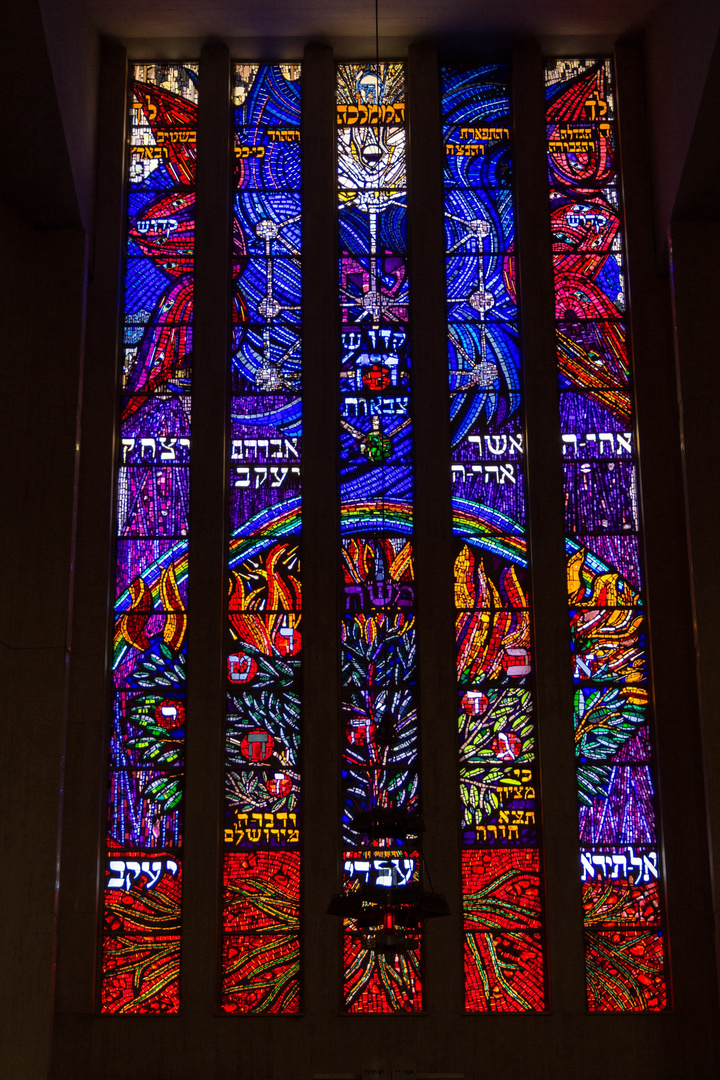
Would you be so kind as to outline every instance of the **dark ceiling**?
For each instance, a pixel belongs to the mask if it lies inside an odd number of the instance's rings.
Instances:
[[[122,0],[85,0],[93,22],[103,34],[126,40],[169,36],[178,39],[199,39],[213,34],[223,38],[276,38],[305,40],[314,36],[336,40],[374,35],[374,0],[250,0]],[[502,36],[528,34],[549,40],[559,37],[615,36],[643,25],[657,0],[441,0],[379,0],[380,38],[400,40],[425,35],[445,40],[460,34]]]

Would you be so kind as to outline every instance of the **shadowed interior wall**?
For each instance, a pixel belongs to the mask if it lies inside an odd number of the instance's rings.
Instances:
[[[70,612],[74,539],[75,450],[83,336],[85,261],[85,235],[79,230],[40,231],[5,206],[0,209],[0,323],[3,329],[2,394],[0,398],[0,483],[3,527],[0,531],[0,826],[0,889],[3,911],[0,921],[0,1007],[4,1069],[7,1076],[46,1076],[52,1025],[56,923],[56,870],[61,816]]]

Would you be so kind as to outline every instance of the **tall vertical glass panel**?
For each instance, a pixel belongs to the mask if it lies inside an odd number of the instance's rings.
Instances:
[[[514,247],[511,128],[507,65],[442,69],[443,128],[446,152],[445,187],[449,374],[455,557],[457,701],[462,829],[462,879],[465,946],[465,1003],[467,1011],[531,1011],[545,1008],[545,980],[537,800],[536,743],[532,680],[521,373]]]
[[[198,67],[194,64],[143,64],[134,66],[131,93],[120,454],[117,481],[118,498],[112,728],[110,751],[101,1001],[103,1012],[125,1013],[177,1012],[179,1004],[182,820],[186,677],[185,663],[192,346],[195,173]]]
[[[233,290],[230,445],[228,462],[230,519],[225,797],[222,1006],[231,1013],[297,1013],[300,1007],[299,920],[300,890],[300,766],[301,584],[300,579],[301,479],[301,227],[300,64],[257,65],[240,63],[234,66],[234,141]]]
[[[420,847],[414,824],[418,808],[418,734],[415,689],[416,659],[413,551],[412,436],[408,318],[405,102],[405,68],[401,63],[341,64],[337,72],[337,134],[340,255],[339,276],[341,319],[340,421],[341,525],[343,565],[342,692],[344,726],[343,797],[343,890],[357,899],[357,918],[344,922],[344,1003],[351,1013],[417,1012],[422,1008],[421,941],[416,928],[393,935],[404,944],[383,946],[383,928],[402,923],[403,899],[420,888]]]
[[[546,69],[548,159],[552,223],[560,408],[565,492],[572,677],[575,687],[574,719],[586,951],[587,1000],[590,1011],[658,1011],[667,1004],[659,879],[660,869],[648,703],[647,662],[641,565],[631,377],[627,343],[625,265],[617,155],[617,136],[612,65],[608,59],[551,61]]]

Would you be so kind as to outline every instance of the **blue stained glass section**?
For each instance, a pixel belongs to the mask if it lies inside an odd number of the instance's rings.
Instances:
[[[300,123],[301,91],[298,64],[260,65],[245,64],[237,70],[245,70],[245,85],[237,74],[234,89],[235,115],[235,151],[238,189],[268,191],[299,191],[301,166]]]
[[[286,256],[299,256],[301,243],[301,198],[298,192],[245,191],[237,196],[236,205],[238,222],[242,232],[248,253],[253,255]]]
[[[514,217],[510,139],[510,112],[507,69],[504,65],[489,65],[477,68],[443,69],[443,126],[446,152],[445,197],[451,437],[455,447],[485,423],[489,432],[499,430],[520,407],[520,361],[518,344],[514,249]]]
[[[458,723],[465,928],[465,1002],[467,1011],[532,1011],[544,1008],[544,960],[541,940],[513,966],[512,987],[506,976],[498,980],[494,939],[475,931],[502,928],[511,933],[537,922],[540,909],[539,840],[536,824],[535,741],[530,610],[525,533],[524,433],[514,245],[511,127],[507,66],[442,69],[443,126],[446,153],[445,202],[449,380],[454,528],[457,539],[455,564],[456,656],[459,693]],[[483,897],[501,893],[523,866],[532,872],[502,912]],[[489,956],[477,947],[480,936],[491,942]]]
[[[391,190],[381,193],[384,210],[377,223],[377,246],[379,251],[393,252],[397,255],[407,255],[407,210],[405,201]],[[339,234],[341,250],[356,254],[364,254],[370,250],[371,240],[370,216],[362,210],[360,206],[354,203],[343,209],[339,222]]]
[[[493,198],[492,193],[473,189],[459,188],[446,190],[446,212],[445,219],[447,253],[471,253],[479,248],[481,222],[488,220],[491,226],[485,250],[491,253],[511,250],[514,242],[514,217],[510,190],[499,193]]]

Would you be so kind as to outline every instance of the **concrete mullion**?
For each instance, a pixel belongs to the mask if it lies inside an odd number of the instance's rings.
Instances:
[[[206,1015],[214,1009],[218,989],[219,835],[221,817],[225,691],[223,647],[225,626],[227,541],[226,492],[227,365],[229,352],[231,199],[230,194],[230,57],[225,45],[206,45],[201,53],[197,143],[197,175],[193,351],[193,425],[190,482],[190,534],[189,549],[187,733],[184,847],[183,924],[181,979],[181,1012]]]
[[[82,387],[75,558],[75,592],[72,611],[65,780],[60,863],[62,872],[59,898],[55,1004],[57,1013],[85,1014],[89,1021],[95,1006],[101,888],[104,872],[104,849],[107,808],[107,751],[110,723],[108,648],[112,639],[110,610],[114,579],[114,549],[116,450],[121,273],[125,228],[124,193],[127,111],[127,56],[122,46],[106,46],[102,53],[99,110],[102,122],[99,126],[96,214],[88,291]],[[80,1058],[84,1043],[77,1029],[72,1042]]]
[[[555,302],[548,189],[543,58],[537,45],[531,43],[515,50],[513,66],[514,145],[517,207],[518,282],[523,346],[530,568],[532,576],[533,660],[538,731],[542,837],[545,877],[547,944],[550,990],[549,1007],[557,1013],[577,1012],[585,1010],[585,980],[576,783],[565,544],[564,503],[554,317]]]
[[[339,336],[335,146],[335,61],[331,47],[311,43],[305,49],[302,74],[303,342],[303,636],[302,779],[303,862],[302,866],[304,1009],[317,1017],[330,1017],[339,1010],[342,970],[340,920],[326,915],[328,902],[340,885],[340,797],[341,739],[339,657],[340,611],[338,600],[340,575],[339,503],[337,460],[339,436]]]
[[[418,668],[418,706],[421,759],[420,786],[423,819],[428,830],[423,834],[424,853],[434,890],[445,893],[452,915],[425,924],[425,1009],[442,1016],[455,1016],[462,1007],[462,904],[460,882],[459,826],[460,818],[456,710],[452,522],[446,302],[444,204],[440,74],[436,48],[420,42],[409,49],[407,68],[409,194],[408,203],[411,339],[414,436],[414,539],[417,585]]]
[[[666,873],[667,921],[672,968],[668,973],[674,1007],[706,1015],[701,1025],[710,1046],[717,1050],[717,1009],[715,956],[708,946],[714,932],[704,785],[698,781],[704,767],[698,693],[682,465],[669,280],[658,273],[652,213],[652,192],[644,102],[644,76],[640,43],[628,37],[617,44],[615,58],[627,260],[632,372],[635,385],[642,537],[646,581],[645,594],[650,640],[650,670],[653,689],[660,818],[664,826],[658,838]]]

